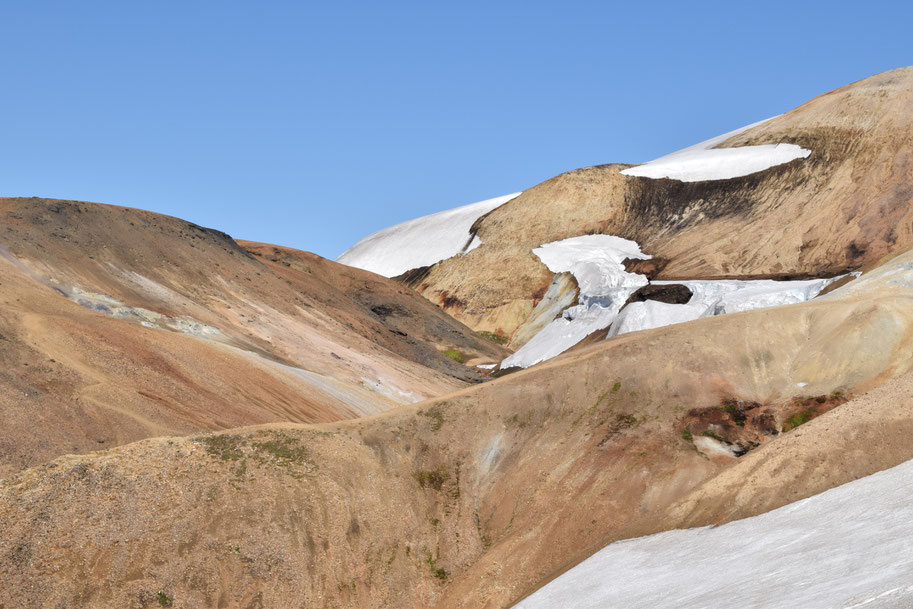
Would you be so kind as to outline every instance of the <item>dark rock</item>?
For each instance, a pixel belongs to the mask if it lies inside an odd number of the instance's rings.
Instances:
[[[626,271],[632,273],[644,274],[651,281],[657,277],[668,264],[669,260],[659,257],[655,257],[648,260],[635,259],[629,258],[624,259],[622,263]]]
[[[654,300],[670,304],[687,304],[692,296],[692,292],[687,286],[680,284],[658,285],[650,284],[640,288],[631,295],[625,305],[635,302],[643,302],[649,300]]]
[[[432,266],[428,266],[423,266],[412,269],[392,278],[393,280],[401,283],[411,288],[416,289],[429,274]]]

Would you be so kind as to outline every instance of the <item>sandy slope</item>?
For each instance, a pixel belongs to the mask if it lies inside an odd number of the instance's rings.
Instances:
[[[381,277],[291,250],[283,250],[288,266],[249,253],[226,235],[176,219],[138,210],[95,204],[33,199],[0,199],[0,405],[5,419],[0,431],[0,476],[66,453],[91,451],[147,437],[278,421],[324,422],[368,414],[454,390],[481,377],[443,355],[442,350],[455,347],[470,357],[501,359],[507,352],[464,327],[415,294]],[[260,254],[269,246],[247,245]]]
[[[913,254],[906,254],[859,281],[812,302],[697,321],[620,337],[562,356],[544,365],[460,392],[371,417],[320,426],[271,426],[200,437],[148,440],[104,453],[63,458],[3,480],[0,490],[0,602],[9,606],[152,606],[160,591],[182,607],[310,606],[507,607],[613,540],[730,518],[726,473],[742,467],[738,516],[751,515],[913,458],[909,437],[913,412],[896,391],[910,382],[913,322]],[[762,445],[740,458],[698,450],[681,432],[692,413],[738,400],[761,402],[783,422],[796,395],[827,396],[839,391],[859,396],[794,431],[758,438]],[[796,461],[792,485],[765,484],[763,468],[742,465],[789,450]],[[853,459],[852,467],[815,468],[824,446],[840,452],[842,442],[867,446],[866,459]],[[890,411],[891,426],[877,414]]]

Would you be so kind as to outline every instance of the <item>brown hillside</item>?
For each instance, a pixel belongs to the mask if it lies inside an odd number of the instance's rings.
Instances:
[[[908,253],[821,299],[804,304],[723,316],[614,338],[487,384],[370,417],[318,426],[275,425],[193,437],[148,440],[103,453],[59,459],[0,481],[0,604],[7,606],[152,607],[162,598],[178,607],[320,606],[325,607],[506,607],[608,542],[686,523],[700,524],[763,511],[913,457],[909,436],[913,414],[907,402],[913,361],[913,284],[909,275],[913,254]],[[694,424],[719,420],[722,434],[739,416],[756,443],[740,458]],[[793,430],[797,416],[813,408],[821,416]],[[822,455],[843,466],[824,469],[814,465]],[[847,453],[858,442],[867,447],[864,460]]]
[[[287,267],[253,255],[224,234],[177,219],[134,209],[87,203],[33,199],[0,199],[0,405],[5,419],[0,431],[0,476],[67,453],[85,452],[154,436],[180,434],[269,422],[325,422],[380,412],[399,404],[449,392],[483,378],[443,355],[444,349],[457,348],[469,358],[497,361],[508,352],[472,332],[411,291],[381,277],[291,250],[282,250],[297,262]]]

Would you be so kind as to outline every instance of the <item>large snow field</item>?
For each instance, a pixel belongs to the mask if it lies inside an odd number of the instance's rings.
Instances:
[[[623,175],[643,177],[656,179],[669,178],[685,182],[728,179],[752,174],[800,158],[807,158],[812,152],[797,145],[783,143],[718,149],[713,147],[720,143],[751,128],[766,122],[765,120],[741,128],[637,166],[622,170]]]
[[[515,605],[517,609],[610,608],[639,609],[910,609],[913,599],[913,460],[764,514],[718,526],[672,531],[611,544]]]
[[[383,229],[364,238],[336,258],[337,262],[371,271],[387,277],[393,277],[415,268],[429,265],[473,249],[481,244],[480,238],[470,235],[470,228],[478,218],[522,194],[518,192],[428,215]]]

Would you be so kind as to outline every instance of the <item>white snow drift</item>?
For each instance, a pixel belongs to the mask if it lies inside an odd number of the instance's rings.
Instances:
[[[741,128],[640,165],[620,171],[623,175],[644,177],[656,179],[669,178],[685,182],[726,179],[748,175],[800,158],[807,158],[812,152],[797,145],[783,143],[731,148],[713,148],[718,144],[740,133],[765,122],[761,121]]]
[[[609,332],[609,337],[630,332],[649,329],[694,320],[700,318],[768,307],[799,303],[815,298],[824,288],[843,277],[839,276],[834,278],[790,281],[760,280],[710,280],[654,281],[652,285],[683,284],[692,291],[692,298],[685,304],[669,304],[651,300],[629,304],[619,313]]]
[[[655,281],[654,285],[685,284],[693,293],[688,303],[677,305],[653,301],[625,304],[630,296],[639,288],[649,283],[644,275],[626,272],[621,262],[626,258],[649,259],[636,242],[610,235],[587,235],[545,244],[533,251],[553,273],[571,272],[579,284],[578,304],[567,309],[513,354],[501,362],[500,368],[517,367],[525,368],[558,355],[596,331],[609,328],[608,337],[694,320],[699,318],[807,301],[818,295],[826,286],[840,278],[787,281],[761,280],[709,280]]]
[[[609,545],[516,605],[517,609],[591,608],[622,607],[629,609],[705,609],[711,607],[750,607],[756,609],[887,609],[913,607],[913,501],[913,460],[759,516],[713,527],[671,531]]]
[[[579,285],[578,305],[568,308],[560,318],[554,320],[511,356],[502,361],[500,368],[519,366],[524,368],[558,355],[579,342],[593,332],[608,327],[632,293],[649,282],[644,275],[626,272],[622,263],[625,258],[650,259],[640,249],[636,242],[610,235],[586,235],[545,244],[533,251],[553,273],[572,272]]]
[[[478,218],[522,194],[518,192],[421,217],[383,229],[364,238],[335,259],[340,263],[360,268],[388,277],[396,276],[415,268],[432,264],[478,247],[481,243],[478,237],[473,237],[470,233],[471,226]]]

